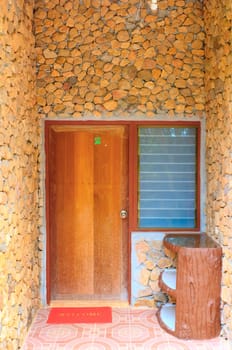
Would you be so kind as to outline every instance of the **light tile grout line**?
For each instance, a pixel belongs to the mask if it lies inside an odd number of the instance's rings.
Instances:
[[[129,317],[128,316],[129,320],[129,348],[127,349],[132,349],[132,318],[131,311],[132,310],[128,309]]]

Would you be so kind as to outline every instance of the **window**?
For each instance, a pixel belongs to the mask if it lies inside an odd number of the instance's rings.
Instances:
[[[188,126],[146,125],[138,127],[138,176],[137,191],[138,199],[137,222],[138,229],[195,229],[199,226],[198,199],[198,152],[198,148],[199,126]]]

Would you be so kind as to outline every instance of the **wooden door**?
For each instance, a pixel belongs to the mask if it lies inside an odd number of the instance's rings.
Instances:
[[[126,126],[103,126],[52,126],[49,135],[48,165],[49,197],[48,213],[49,221],[49,280],[51,300],[67,299],[104,299],[127,300],[127,219],[120,218],[120,210],[127,209],[128,201],[128,185],[127,181],[128,169],[127,145],[128,139]]]

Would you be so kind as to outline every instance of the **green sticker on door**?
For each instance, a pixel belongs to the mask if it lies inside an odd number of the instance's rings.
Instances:
[[[94,144],[96,145],[100,145],[101,143],[101,137],[99,136],[95,136],[94,139]]]

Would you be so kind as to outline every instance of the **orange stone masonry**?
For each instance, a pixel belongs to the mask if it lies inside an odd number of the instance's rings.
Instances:
[[[132,278],[138,287],[136,288],[132,288],[132,300],[134,306],[144,306],[156,308],[168,300],[172,301],[172,299],[161,291],[158,283],[160,274],[163,269],[175,266],[175,255],[168,251],[163,249],[163,238],[153,238],[158,235],[155,233],[150,233],[150,238],[148,234],[144,237],[141,233],[141,239],[137,238],[137,239],[132,247],[135,251],[135,258],[132,264],[133,273]]]
[[[37,101],[39,108],[39,115],[43,118],[77,118],[83,117],[92,118],[114,117],[127,118],[134,118],[162,116],[176,117],[203,116],[204,106],[204,42],[205,38],[203,25],[202,6],[201,1],[190,1],[186,2],[174,0],[164,1],[159,1],[159,11],[151,11],[148,3],[135,0],[113,2],[109,0],[77,1],[65,0],[59,1],[37,0],[35,6],[35,24],[37,63],[38,70],[37,77]]]
[[[39,285],[39,279],[41,267],[38,245],[39,234],[38,225],[39,216],[38,205],[38,155],[39,127],[36,110],[35,85],[36,76],[35,71],[35,55],[34,50],[35,42],[32,30],[33,8],[33,1],[13,1],[3,0],[0,6],[0,72],[1,76],[0,83],[0,350],[7,350],[19,349],[34,316],[40,304]]]
[[[232,4],[231,0],[222,0],[219,2],[215,0],[211,0],[206,2],[204,14],[206,35],[205,52],[206,56],[205,67],[206,71],[205,76],[206,106],[206,130],[207,134],[206,145],[207,189],[207,201],[206,205],[207,227],[207,233],[219,242],[223,248],[223,270],[222,291],[221,295],[222,301],[222,319],[224,336],[228,338],[232,341],[232,239],[232,33],[231,29],[232,19]]]

